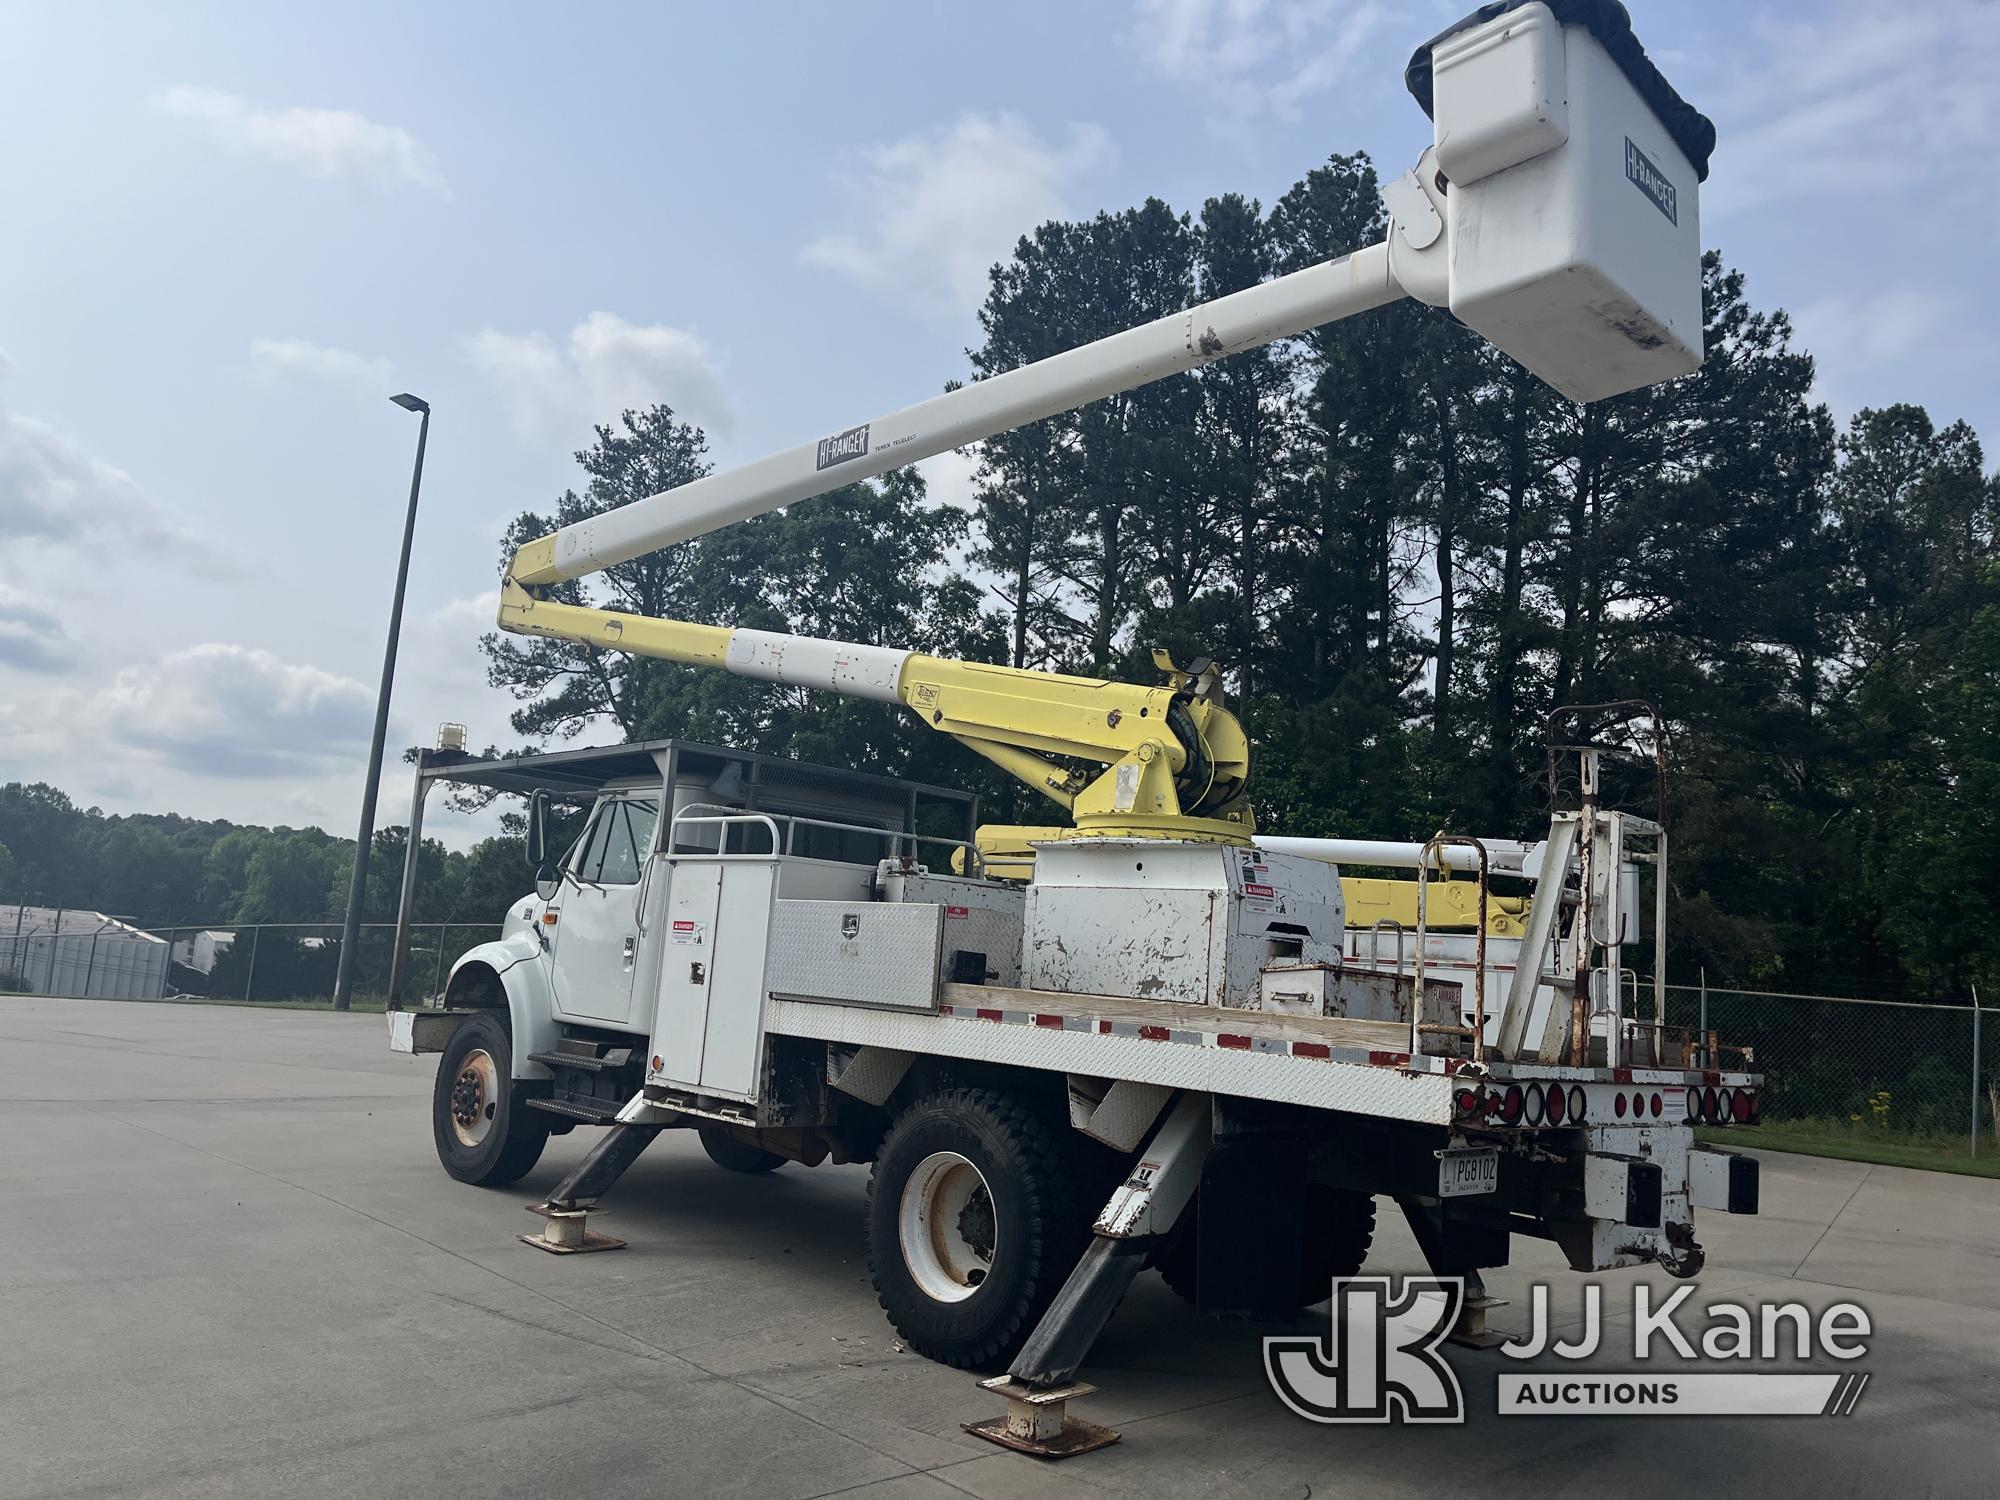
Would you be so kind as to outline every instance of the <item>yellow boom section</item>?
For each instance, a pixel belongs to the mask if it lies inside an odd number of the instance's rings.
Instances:
[[[1251,749],[1241,725],[1215,698],[1215,675],[1184,673],[1156,655],[1167,681],[1152,687],[948,659],[884,647],[689,623],[564,604],[537,597],[510,576],[503,582],[498,622],[503,629],[903,705],[931,727],[950,735],[1071,812],[1077,833],[1248,843],[1254,827],[1243,793]]]

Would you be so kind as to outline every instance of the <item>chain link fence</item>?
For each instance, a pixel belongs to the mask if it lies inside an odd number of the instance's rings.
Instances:
[[[1769,1080],[1759,1095],[1759,1141],[1735,1131],[1744,1143],[1849,1148],[1856,1154],[1897,1150],[2000,1161],[2000,1107],[1993,1090],[2000,1073],[2000,1014],[1978,1005],[1976,995],[1963,1002],[1918,1003],[1669,984],[1667,988],[1667,1024],[1716,1033],[1724,1047],[1750,1047],[1755,1069]]]
[[[329,1002],[339,964],[341,923],[204,924],[151,929],[170,946],[166,996],[194,996],[243,1002]],[[469,948],[500,936],[500,923],[443,923],[411,924],[402,1002],[412,1005],[441,990],[454,960]],[[354,967],[354,1004],[380,1006],[386,995],[395,924],[369,923],[361,925]]]

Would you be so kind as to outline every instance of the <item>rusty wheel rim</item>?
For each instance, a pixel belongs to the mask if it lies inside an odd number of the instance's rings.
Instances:
[[[482,1144],[493,1128],[499,1095],[499,1074],[495,1059],[484,1049],[474,1048],[463,1058],[451,1091],[450,1110],[453,1129],[459,1144],[474,1149]]]

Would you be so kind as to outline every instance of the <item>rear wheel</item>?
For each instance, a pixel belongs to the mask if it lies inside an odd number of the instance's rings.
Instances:
[[[1333,1278],[1354,1275],[1362,1268],[1371,1247],[1376,1208],[1372,1195],[1318,1184],[1307,1184],[1305,1208],[1305,1239],[1296,1306],[1303,1308],[1328,1299]],[[1198,1257],[1197,1238],[1199,1195],[1183,1214],[1184,1223],[1154,1263],[1170,1287],[1188,1303],[1197,1304]]]
[[[1064,1133],[1020,1100],[988,1090],[953,1088],[931,1095],[906,1109],[888,1131],[874,1164],[865,1213],[870,1271],[882,1307],[909,1346],[930,1358],[961,1368],[982,1367],[1012,1356],[1076,1264],[1089,1228],[1089,1214],[1078,1196],[1079,1173]]]
[[[550,1134],[540,1112],[527,1108],[521,1084],[511,1077],[511,1041],[505,1024],[497,1015],[483,1014],[468,1019],[455,1030],[441,1056],[433,1093],[434,1138],[439,1159],[450,1176],[473,1185],[500,1187],[514,1183],[536,1164]]]
[[[713,1124],[700,1127],[698,1133],[701,1145],[713,1163],[730,1171],[753,1175],[768,1173],[785,1164],[785,1158],[744,1141],[727,1125]]]

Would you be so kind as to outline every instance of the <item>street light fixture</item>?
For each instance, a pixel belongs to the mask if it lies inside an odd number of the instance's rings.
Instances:
[[[349,1009],[366,889],[367,874],[389,710],[431,408],[425,400],[406,392],[389,398],[406,411],[422,414],[379,690],[348,901],[345,914],[332,1005],[336,1012]]]

